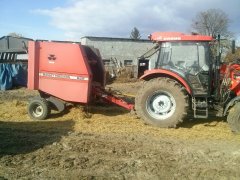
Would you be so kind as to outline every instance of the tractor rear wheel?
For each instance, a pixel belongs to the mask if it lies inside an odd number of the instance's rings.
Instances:
[[[171,128],[171,127],[175,128],[178,124],[182,122],[187,113],[188,103],[188,97],[185,92],[184,88],[177,82],[171,79],[167,78],[156,78],[146,82],[138,93],[135,100],[135,108],[138,116],[146,123],[154,126],[166,128]]]
[[[47,118],[47,117],[50,113],[50,111],[49,102],[43,98],[34,98],[36,99],[32,99],[29,103],[28,108],[28,113],[31,118],[37,120],[43,120]]]
[[[227,117],[227,121],[233,133],[240,134],[240,102],[237,103],[231,108]]]

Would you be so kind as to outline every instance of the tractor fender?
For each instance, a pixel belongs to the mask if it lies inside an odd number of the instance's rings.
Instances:
[[[223,116],[226,116],[227,112],[230,108],[232,106],[237,102],[240,101],[240,96],[236,96],[238,97],[233,98],[226,106],[224,110]]]
[[[182,84],[183,88],[184,86],[186,90],[190,95],[192,95],[192,91],[191,87],[185,79],[186,78],[184,78],[179,74],[175,72],[169,70],[161,69],[155,69],[153,70],[148,70],[143,73],[145,74],[141,76],[140,79],[148,81],[148,80],[159,77],[168,77],[176,80],[181,84]]]

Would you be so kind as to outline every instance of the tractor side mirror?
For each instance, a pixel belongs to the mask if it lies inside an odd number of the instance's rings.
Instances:
[[[235,40],[232,40],[232,54],[235,54],[236,45],[235,44]]]

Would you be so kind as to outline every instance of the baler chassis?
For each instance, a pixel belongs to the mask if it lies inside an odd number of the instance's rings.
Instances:
[[[60,112],[64,111],[65,110],[65,106],[67,102],[60,99],[56,97],[52,96],[40,91],[40,93],[39,91],[40,97],[35,97],[30,100],[28,107],[28,113],[31,118],[37,120],[43,120],[49,117],[51,110],[56,110]],[[134,109],[134,105],[130,103],[129,103],[122,99],[116,96],[111,92],[101,88],[102,87],[93,87],[92,90],[92,94],[93,100],[97,100],[96,99],[104,101],[104,102],[114,104],[124,108],[128,110],[132,110]]]

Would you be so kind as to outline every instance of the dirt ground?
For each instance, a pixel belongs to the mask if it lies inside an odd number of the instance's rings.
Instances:
[[[0,92],[0,179],[240,179],[240,136],[232,134],[225,120],[213,117],[205,120],[194,120],[190,118],[177,129],[164,129],[153,127],[146,125],[139,119],[120,107],[100,104],[87,107],[69,105],[65,113],[53,113],[48,120],[42,121],[33,121],[28,117],[26,109],[28,99],[38,93],[22,88],[13,90],[4,92]],[[111,85],[114,89],[119,90],[126,94],[134,95],[139,87],[139,82],[131,83],[115,83]]]

